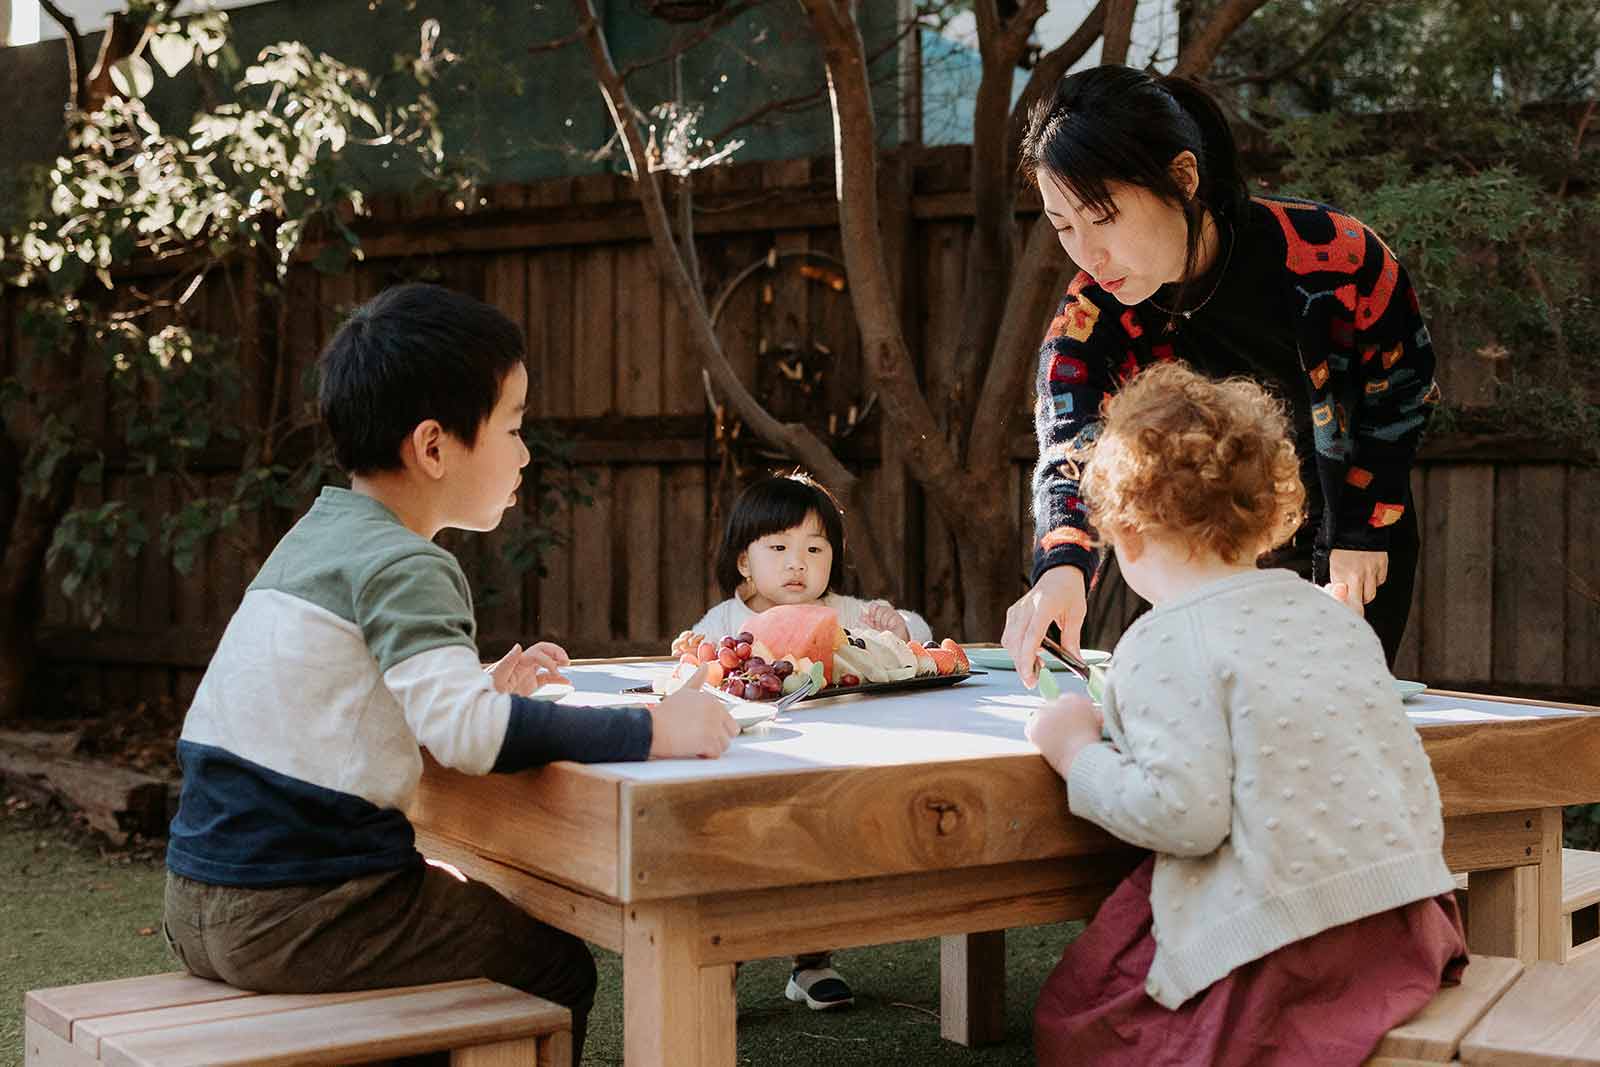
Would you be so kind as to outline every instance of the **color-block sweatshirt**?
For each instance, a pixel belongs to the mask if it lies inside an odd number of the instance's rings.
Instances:
[[[1124,305],[1083,272],[1071,283],[1040,347],[1035,416],[1039,455],[1033,482],[1035,529],[1034,580],[1051,567],[1072,564],[1092,576],[1096,565],[1095,548],[1070,451],[1097,433],[1102,400],[1145,366],[1178,358],[1211,377],[1248,376],[1279,396],[1290,408],[1308,497],[1309,526],[1319,549],[1387,550],[1391,528],[1407,507],[1411,466],[1420,438],[1439,396],[1430,339],[1408,274],[1380,238],[1358,221],[1326,206],[1286,198],[1256,197],[1238,219],[1221,221],[1222,249],[1209,273],[1191,283],[1184,298],[1190,317],[1170,313],[1178,294],[1169,285],[1133,307]]]
[[[184,781],[166,856],[170,870],[201,882],[250,887],[345,880],[418,862],[412,828],[404,813],[422,772],[422,746],[443,764],[468,773],[509,772],[563,759],[590,762],[645,759],[653,736],[646,708],[573,708],[497,692],[479,661],[469,587],[453,555],[406,528],[384,504],[348,490],[327,488],[271,553],[229,623],[187,713],[178,746]]]
[[[1155,953],[1145,985],[1150,998],[1173,1009],[1240,966],[1335,926],[1451,891],[1454,884],[1441,852],[1443,833],[1439,794],[1427,755],[1403,708],[1374,631],[1346,607],[1288,570],[1263,570],[1222,579],[1161,604],[1134,623],[1115,648],[1103,703],[1105,740],[1079,752],[1067,772],[1069,809],[1124,840],[1157,853],[1151,892]]]

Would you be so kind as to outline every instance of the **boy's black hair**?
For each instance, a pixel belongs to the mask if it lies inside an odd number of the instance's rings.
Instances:
[[[320,413],[331,435],[340,467],[351,474],[400,469],[402,443],[421,422],[433,418],[451,435],[474,448],[480,426],[494,411],[503,381],[514,366],[524,360],[524,344],[520,329],[494,308],[470,296],[437,285],[412,283],[390,287],[355,310],[331,339],[320,357]]]
[[[732,595],[744,580],[738,568],[738,559],[757,539],[801,525],[810,512],[817,515],[833,551],[832,564],[827,589],[835,593],[845,571],[845,537],[841,509],[831,493],[807,474],[796,472],[789,475],[769,477],[747,487],[735,501],[728,518],[716,559],[716,577],[725,594]]]

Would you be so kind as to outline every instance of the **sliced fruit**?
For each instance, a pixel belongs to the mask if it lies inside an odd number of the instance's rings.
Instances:
[[[955,673],[968,673],[971,669],[970,661],[961,645],[950,638],[945,638],[939,647],[955,653],[957,668]]]

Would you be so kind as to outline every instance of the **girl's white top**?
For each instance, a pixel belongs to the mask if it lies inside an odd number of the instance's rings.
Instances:
[[[1407,719],[1374,630],[1343,605],[1287,570],[1268,570],[1222,579],[1150,611],[1130,628],[1116,647],[1103,702],[1107,738],[1079,752],[1066,776],[1070,810],[1157,856],[1151,895],[1156,952],[1145,985],[1151,998],[1172,1010],[1245,963],[1335,926],[1452,890],[1454,881],[1441,856],[1443,832],[1438,789],[1418,735]]]
[[[714,606],[691,629],[715,642],[723,636],[736,635],[743,630],[747,620],[757,614],[737,594]],[[820,602],[835,610],[839,617],[840,625],[847,629],[860,629],[864,627],[863,612],[870,601],[828,592]],[[931,627],[918,613],[905,610],[898,611],[907,626],[910,640],[925,644],[931,640]]]

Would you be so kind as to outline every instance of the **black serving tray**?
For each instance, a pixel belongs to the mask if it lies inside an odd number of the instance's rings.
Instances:
[[[826,698],[860,695],[872,695],[900,691],[924,689],[955,685],[974,676],[988,674],[983,670],[972,670],[960,674],[918,676],[904,680],[878,683],[863,683],[852,687],[830,686],[800,698],[798,704]],[[622,689],[623,694],[651,694],[653,689],[648,685]],[[752,702],[758,705],[765,702]]]

